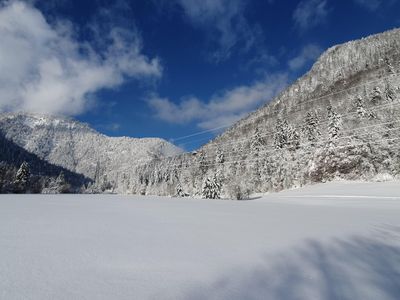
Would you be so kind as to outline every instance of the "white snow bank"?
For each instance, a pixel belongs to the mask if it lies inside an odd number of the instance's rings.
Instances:
[[[267,196],[253,201],[225,201],[103,195],[0,195],[0,299],[312,299],[400,299],[400,182],[364,183],[345,183],[341,182],[319,185]]]

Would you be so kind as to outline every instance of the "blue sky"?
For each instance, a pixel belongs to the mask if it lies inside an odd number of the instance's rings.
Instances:
[[[28,1],[0,1],[0,34],[3,38],[0,47],[0,111],[33,111],[73,116],[107,135],[141,137],[155,136],[171,139],[229,124],[265,103],[294,80],[307,71],[321,52],[333,45],[377,33],[400,26],[400,0],[350,0],[346,1],[320,0],[131,0],[108,1],[100,0],[32,0]],[[212,136],[213,133],[176,141],[188,149],[194,148]]]

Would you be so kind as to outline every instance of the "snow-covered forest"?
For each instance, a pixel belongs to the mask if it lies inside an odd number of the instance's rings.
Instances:
[[[88,125],[63,117],[21,113],[2,114],[0,118],[0,129],[6,140],[36,156],[38,160],[58,166],[85,179],[79,183],[66,180],[68,185],[75,188],[60,190],[90,193],[106,192],[148,195],[191,196],[207,198],[226,198],[243,199],[254,193],[261,193],[303,186],[312,183],[329,181],[336,178],[373,180],[377,177],[396,178],[400,172],[400,30],[396,29],[328,49],[318,60],[309,72],[295,82],[272,101],[238,122],[198,150],[183,154],[181,149],[164,140],[155,138],[141,139],[108,137],[92,129]],[[23,159],[2,170],[2,178],[9,178],[2,185],[3,193],[16,189],[8,187],[15,179]],[[62,182],[64,177],[53,173],[50,179],[43,179],[41,184],[25,191],[46,192],[53,189],[51,181]],[[40,172],[32,172],[33,176],[47,176],[42,168]]]
[[[68,183],[75,187],[67,191],[83,193],[126,192],[130,178],[134,178],[135,166],[157,158],[174,155],[181,153],[181,149],[161,139],[155,138],[136,139],[125,137],[116,138],[103,135],[92,129],[87,125],[65,117],[26,113],[8,113],[0,115],[0,130],[3,135],[2,139],[3,155],[2,161],[8,160],[16,170],[26,159],[32,165],[38,164],[39,160],[46,165],[58,165],[60,170],[55,176],[56,179],[62,169],[74,174],[80,179]],[[43,167],[39,169],[32,168],[31,176],[42,177],[50,171]],[[32,158],[17,157],[14,153],[16,148],[21,151],[28,153],[34,158],[35,162],[31,162]],[[48,192],[47,184],[41,184],[42,189],[37,187],[27,188],[27,192],[39,191]],[[42,181],[48,181],[44,177]],[[4,176],[10,178],[14,176]]]
[[[323,182],[338,178],[353,180],[357,179],[372,180],[377,177],[396,178],[400,173],[400,31],[398,29],[330,48],[319,59],[308,73],[299,79],[274,100],[237,123],[225,132],[195,152],[169,158],[156,160],[138,167],[136,180],[129,188],[134,193],[162,195],[179,195],[186,194],[216,198],[225,197],[243,198],[250,193],[277,191],[317,182]],[[206,192],[212,184],[216,190],[212,193]]]
[[[89,186],[92,181],[88,178],[70,171],[67,169],[51,164],[31,153],[0,135],[0,193],[80,193],[85,191],[85,186]]]

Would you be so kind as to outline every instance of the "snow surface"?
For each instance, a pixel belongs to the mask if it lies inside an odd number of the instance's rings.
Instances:
[[[270,195],[249,201],[200,200],[153,197],[98,195],[0,195],[0,299],[308,299],[400,299],[400,182],[362,183],[335,182]]]

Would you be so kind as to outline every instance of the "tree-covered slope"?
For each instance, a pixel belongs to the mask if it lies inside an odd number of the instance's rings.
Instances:
[[[238,122],[222,134],[193,154],[187,154],[169,159],[157,160],[138,169],[136,181],[137,191],[150,194],[175,194],[178,187],[184,193],[201,195],[204,183],[212,177],[222,184],[222,195],[234,195],[255,192],[275,191],[317,182],[327,181],[335,178],[372,180],[378,174],[395,178],[400,172],[400,30],[396,29],[359,40],[332,47],[322,54],[309,72],[300,78],[277,97],[247,117]]]
[[[159,138],[149,138],[139,139],[123,137],[109,137],[99,133],[87,125],[68,118],[35,114],[19,113],[0,114],[0,129],[4,134],[6,138],[27,151],[36,155],[41,159],[64,168],[72,172],[79,173],[95,181],[93,188],[98,191],[106,189],[122,193],[131,191],[130,183],[135,174],[134,167],[156,158],[162,158],[182,153],[181,149]]]
[[[84,191],[85,187],[91,183],[91,180],[80,174],[74,173],[64,168],[49,163],[43,160],[7,139],[0,132],[0,193],[12,193],[16,192],[21,193],[29,192],[33,193],[50,192],[80,192]],[[21,165],[26,165],[26,172],[23,184],[19,184],[18,172],[22,169]]]

